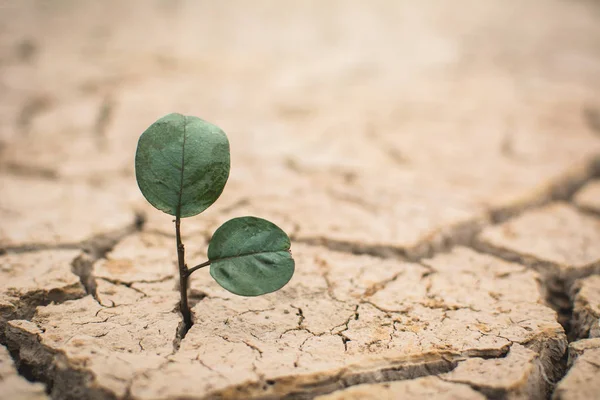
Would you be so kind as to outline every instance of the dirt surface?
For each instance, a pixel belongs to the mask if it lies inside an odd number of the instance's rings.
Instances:
[[[575,342],[570,345],[569,352],[569,372],[558,385],[552,399],[588,399],[596,397],[600,388],[600,362],[600,339],[586,339]]]
[[[532,0],[518,5],[498,0],[358,1],[247,1],[0,1],[0,398],[74,399],[415,399],[427,397],[445,399],[590,399],[598,392],[600,316],[600,5],[590,0]],[[256,298],[236,297],[218,286],[203,269],[192,277],[190,295],[194,325],[184,336],[178,302],[173,218],[154,209],[141,197],[134,178],[133,159],[138,136],[156,119],[172,111],[195,115],[221,126],[232,142],[232,173],[221,199],[202,215],[181,221],[189,264],[202,262],[213,231],[234,216],[254,215],[272,220],[291,235],[297,274],[282,291]]]
[[[8,351],[5,346],[0,346],[0,393],[2,393],[2,398],[20,400],[26,400],[30,399],[41,400],[45,400],[49,399],[44,390],[44,385],[37,383],[33,383],[29,382],[19,374]]]

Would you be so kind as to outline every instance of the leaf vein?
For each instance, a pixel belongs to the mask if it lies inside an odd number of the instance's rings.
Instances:
[[[180,184],[179,186],[178,201],[176,213],[177,217],[181,215],[181,205],[183,192],[185,167],[185,148],[187,132],[186,133],[187,123],[187,116],[184,115],[183,132],[182,154],[181,169],[180,168],[181,174]]]

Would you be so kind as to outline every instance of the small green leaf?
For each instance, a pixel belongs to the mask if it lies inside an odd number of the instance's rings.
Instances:
[[[229,175],[230,161],[229,142],[224,132],[219,128],[199,118],[174,113],[157,120],[140,137],[136,151],[135,166],[137,182],[144,197],[156,208],[170,215],[188,217],[199,214],[215,202],[222,192]]]
[[[285,285],[292,278],[295,264],[290,251],[290,240],[284,231],[274,224],[266,220],[254,217],[242,217],[229,220],[216,230],[213,236],[208,249],[208,257],[211,262],[210,269],[211,276],[224,288],[232,293],[244,296],[256,296],[276,291]]]

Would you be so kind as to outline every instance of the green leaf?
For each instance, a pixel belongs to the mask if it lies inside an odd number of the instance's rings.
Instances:
[[[295,264],[290,251],[290,240],[284,231],[274,224],[266,220],[254,217],[242,217],[229,220],[216,230],[211,240],[208,250],[208,257],[211,262],[210,269],[211,276],[224,288],[232,293],[244,296],[257,296],[275,291],[283,287],[292,278]]]
[[[219,128],[199,118],[173,113],[158,120],[149,127],[141,136],[138,143],[135,160],[136,176],[139,188],[146,199],[156,208],[170,215],[188,217],[199,214],[215,202],[222,192],[229,175],[230,163],[229,142],[224,132]]]

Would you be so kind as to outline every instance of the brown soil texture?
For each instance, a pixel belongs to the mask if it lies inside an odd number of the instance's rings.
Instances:
[[[499,0],[251,1],[131,1],[7,0],[0,3],[0,399],[113,399],[138,400],[199,399],[591,399],[599,396],[600,373],[600,3],[590,0],[534,0],[513,3]],[[193,275],[190,292],[194,325],[184,336],[179,312],[174,219],[147,205],[135,182],[133,161],[138,137],[156,119],[172,112],[198,116],[219,125],[230,137],[232,172],[222,196],[206,213],[181,221],[189,264],[202,263],[214,229],[232,217],[253,215],[271,220],[291,235],[296,275],[281,291],[255,298],[237,297],[219,287],[204,269]]]

